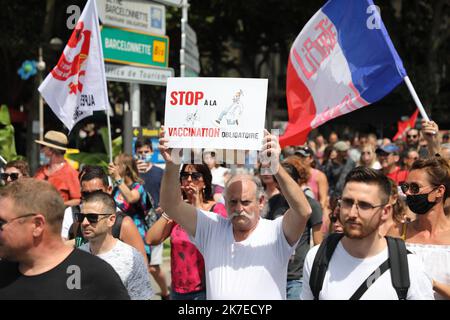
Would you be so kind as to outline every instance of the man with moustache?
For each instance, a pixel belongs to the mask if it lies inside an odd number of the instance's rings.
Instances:
[[[350,299],[363,283],[367,281],[367,289],[358,299],[365,300],[399,300],[397,293],[392,284],[390,269],[380,274],[376,273],[377,268],[389,258],[387,239],[379,234],[379,228],[391,213],[392,208],[388,201],[390,193],[390,184],[388,178],[378,171],[365,167],[357,167],[350,172],[346,179],[340,205],[339,219],[343,226],[344,234],[331,256],[318,299],[325,300]],[[415,255],[407,254],[407,260],[409,271],[410,285],[406,296],[406,300],[427,299],[434,300],[431,279],[426,276],[423,265]],[[313,262],[320,246],[315,246],[307,255],[303,269],[304,285],[301,296],[301,300],[310,300],[314,298],[310,285]],[[374,277],[369,279],[373,273]]]
[[[288,262],[302,234],[311,212],[311,208],[300,187],[279,164],[280,147],[277,138],[266,131],[262,148],[263,165],[270,166],[270,170],[275,176],[290,207],[283,216],[271,221],[261,218],[260,214],[264,201],[261,183],[253,176],[242,174],[231,177],[227,183],[224,194],[228,216],[227,218],[198,209],[184,202],[181,195],[179,177],[179,164],[175,164],[170,149],[166,146],[167,138],[161,138],[159,148],[167,163],[162,182],[160,204],[165,213],[177,222],[186,230],[204,258],[208,300],[223,299],[267,299],[271,300],[286,299],[286,283]]]

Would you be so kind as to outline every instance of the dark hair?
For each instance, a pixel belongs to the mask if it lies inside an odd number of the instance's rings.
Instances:
[[[94,179],[100,179],[105,187],[109,186],[108,176],[105,172],[102,167],[98,166],[95,166],[87,165],[83,167],[82,171],[80,171],[79,175],[80,183],[87,181],[90,181]]]
[[[297,171],[298,179],[295,179],[296,182],[301,185],[306,184],[311,176],[310,170],[311,172],[311,167],[300,159],[299,157],[295,156],[290,156],[283,161],[283,163],[287,163],[293,165]]]
[[[108,213],[115,214],[116,212],[116,205],[114,200],[111,195],[102,191],[94,191],[85,197],[82,202],[83,204],[88,203],[95,202],[99,202],[103,204],[104,208],[103,212],[101,213]]]
[[[5,166],[5,169],[14,167],[18,169],[24,177],[28,177],[29,175],[29,166],[27,162],[23,160],[14,160],[16,161],[12,161],[8,162]]]
[[[414,162],[412,166],[410,171],[424,169],[429,177],[429,181],[433,186],[437,186],[444,185],[446,190],[445,191],[443,200],[445,201],[449,196],[450,190],[450,165],[449,161],[441,157],[434,157],[426,159],[419,159]]]
[[[300,179],[300,176],[297,169],[296,168],[293,164],[286,162],[282,162],[281,165],[295,182],[298,183]]]
[[[383,203],[387,202],[390,196],[391,192],[391,184],[388,178],[383,174],[379,171],[368,167],[359,166],[350,171],[346,177],[344,187],[350,182],[359,182],[369,184],[373,184],[378,186],[380,191],[381,199]]]
[[[203,177],[204,185],[205,183],[204,198],[204,202],[208,201],[213,200],[212,185],[212,177],[211,172],[209,168],[206,164],[198,164],[184,163],[180,172],[180,173],[185,171],[185,168],[189,165],[193,166],[197,172],[201,173]]]
[[[144,146],[148,146],[153,153],[153,148],[152,143],[150,139],[145,139],[141,138],[137,140],[135,144],[135,150]]]

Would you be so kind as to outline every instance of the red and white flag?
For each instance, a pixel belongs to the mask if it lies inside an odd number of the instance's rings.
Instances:
[[[57,64],[45,79],[38,89],[41,94],[53,111],[70,131],[77,122],[84,118],[93,114],[93,111],[104,110],[109,107],[105,73],[98,18],[96,4],[94,0],[88,0],[86,5],[67,44]]]

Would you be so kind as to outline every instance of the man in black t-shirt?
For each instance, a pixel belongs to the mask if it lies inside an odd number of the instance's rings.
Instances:
[[[64,204],[57,190],[47,182],[29,178],[23,178],[12,183],[0,190],[0,259],[0,300],[15,299],[129,299],[128,293],[117,274],[109,264],[96,257],[65,245],[62,240],[60,235],[64,209]]]

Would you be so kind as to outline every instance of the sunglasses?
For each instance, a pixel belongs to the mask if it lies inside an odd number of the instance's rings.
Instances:
[[[417,135],[407,135],[407,138],[416,138],[419,136]]]
[[[187,180],[190,176],[193,181],[198,181],[203,177],[202,173],[196,172],[190,173],[186,172],[182,172],[180,175],[181,180]]]
[[[12,181],[14,181],[18,179],[19,177],[19,173],[9,173],[11,174],[5,173],[1,173],[0,176],[2,180],[7,181],[8,177],[10,177]]]
[[[96,223],[100,220],[112,215],[111,213],[104,214],[90,213],[82,214],[84,213],[77,213],[76,215],[76,219],[79,223],[83,222],[85,218],[87,219],[89,223]],[[99,217],[104,216],[101,218]]]
[[[429,187],[427,186],[420,186],[416,183],[412,182],[413,183],[402,183],[400,186],[401,189],[403,193],[410,191],[411,194],[418,194],[421,188]]]

